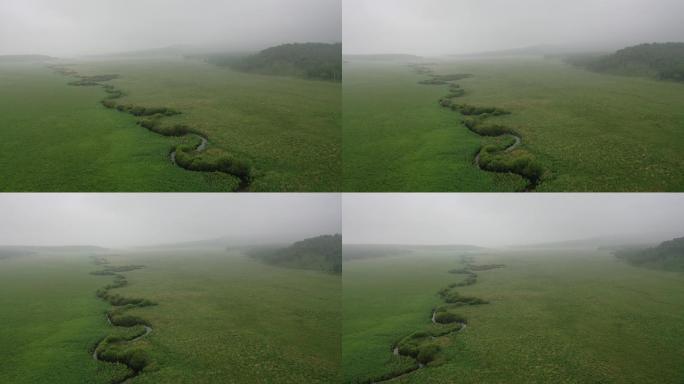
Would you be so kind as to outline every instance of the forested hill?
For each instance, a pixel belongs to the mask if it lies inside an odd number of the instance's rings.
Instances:
[[[264,74],[274,75],[291,76],[340,82],[342,78],[342,43],[331,44],[321,43],[294,43],[268,48],[256,54],[244,57],[238,57],[233,54],[213,54],[206,57],[207,62],[222,66],[228,66],[241,71]]]
[[[662,243],[656,247],[643,249],[628,249],[617,251],[615,254],[618,258],[639,266],[678,271],[684,271],[684,237],[680,237]]]
[[[334,235],[324,235],[299,241],[285,248],[262,248],[254,249],[248,252],[249,256],[267,263],[283,267],[313,270],[318,270],[326,272],[339,274],[342,270],[342,237],[339,233]]]
[[[569,58],[568,61],[574,64],[582,66],[594,71],[622,75],[651,77],[663,80],[679,81],[684,82],[684,43],[676,43],[661,43],[643,44],[622,49],[610,55],[595,57],[590,56]]]

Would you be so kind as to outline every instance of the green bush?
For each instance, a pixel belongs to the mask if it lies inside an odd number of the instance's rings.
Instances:
[[[467,321],[466,320],[463,316],[459,315],[449,312],[436,312],[435,315],[435,322],[439,323],[440,324],[448,324],[457,322],[460,323],[464,323]]]
[[[431,79],[423,80],[418,82],[419,84],[426,85],[441,85],[448,84],[444,81],[433,78]]]
[[[101,100],[102,105],[107,108],[111,109],[115,109],[117,106],[116,102],[106,99],[102,101]]]
[[[417,361],[422,364],[427,364],[434,360],[436,356],[440,350],[439,346],[435,344],[428,344],[420,348],[418,353],[416,357]]]
[[[475,106],[467,104],[456,104],[452,107],[461,113],[461,114],[469,116],[478,115],[485,115],[498,116],[503,115],[510,114],[510,112],[504,110],[496,107],[487,107]]]
[[[110,320],[113,325],[124,327],[130,327],[140,325],[150,326],[150,323],[146,320],[142,318],[136,316],[130,315],[119,315],[117,316],[110,316]]]

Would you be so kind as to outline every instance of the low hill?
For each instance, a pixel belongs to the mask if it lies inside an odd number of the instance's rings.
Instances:
[[[55,60],[55,58],[49,56],[43,55],[0,55],[0,63],[15,63],[38,62],[43,62],[48,61]]]
[[[598,72],[621,75],[650,77],[663,80],[684,81],[684,43],[676,43],[661,43],[643,44],[625,48],[609,55],[590,55],[569,57],[565,60],[571,63]]]
[[[81,246],[75,245],[77,246],[0,246],[0,260],[32,255],[39,253],[97,253],[108,252],[109,250],[105,248],[94,246]]]
[[[424,59],[419,56],[408,54],[345,54],[344,57],[345,60],[356,61],[385,61],[408,62],[412,63],[416,62],[420,62]]]
[[[404,255],[412,252],[413,251],[404,246],[396,245],[378,245],[370,244],[366,245],[362,244],[345,244],[343,252],[343,260],[348,261],[370,259],[382,257]]]
[[[271,264],[283,267],[321,271],[339,274],[342,270],[342,237],[339,233],[334,235],[324,235],[299,241],[287,247],[281,248],[254,248],[247,252],[249,256],[269,264]]]
[[[395,244],[345,244],[344,247],[343,257],[345,261],[349,261],[371,259],[385,257],[401,256],[413,253],[428,252],[443,252],[452,253],[460,255],[472,252],[479,252],[486,249],[478,246],[456,244],[434,245],[417,245]]]
[[[228,66],[237,70],[254,73],[272,75],[291,76],[340,82],[342,78],[342,43],[331,44],[323,43],[295,43],[293,44],[286,44],[266,49],[256,54],[244,57],[234,54],[212,54],[205,56],[205,60],[210,63],[221,66]]]
[[[632,264],[645,267],[679,271],[684,271],[684,237],[679,237],[672,240],[666,241],[655,247],[636,249],[635,248],[620,250],[615,253],[616,257]]]
[[[30,255],[35,253],[30,250],[23,247],[7,246],[0,246],[0,260],[4,260],[12,258],[25,256]]]

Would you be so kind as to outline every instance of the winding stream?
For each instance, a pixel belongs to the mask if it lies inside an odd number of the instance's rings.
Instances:
[[[207,146],[208,142],[207,138],[198,134],[188,134],[194,136],[200,139],[200,143],[194,150],[195,153],[199,153],[205,150]],[[169,156],[172,164],[177,165],[176,160],[176,155],[177,149],[174,147]]]
[[[108,95],[100,102],[104,107],[133,115],[144,119],[138,120],[138,124],[155,133],[165,136],[194,136],[200,139],[200,144],[191,151],[194,155],[205,151],[208,145],[208,138],[183,125],[177,125],[169,127],[162,126],[159,122],[164,117],[176,115],[182,113],[168,108],[147,108],[117,103],[115,100],[122,98],[125,94],[114,86],[104,83],[120,77],[116,75],[106,75],[84,76],[80,75],[74,70],[60,66],[48,66],[54,71],[60,74],[78,79],[68,84],[75,86],[101,86]],[[196,159],[180,161],[177,156],[180,145],[175,145],[169,153],[169,159],[172,164],[188,171],[201,172],[221,172],[236,178],[240,181],[233,191],[238,192],[248,191],[252,181],[252,168],[248,163],[230,156],[224,156],[212,159],[202,159],[195,161]],[[182,150],[186,153],[190,153],[190,151]]]
[[[515,140],[514,143],[503,149],[503,152],[510,152],[512,151],[521,145],[521,143],[522,139],[518,136],[513,134],[504,134],[499,137],[511,137]],[[474,163],[478,168],[479,169],[483,170],[480,166],[480,157],[481,153],[479,150],[476,156],[475,155]]]
[[[430,79],[421,81],[418,83],[428,85],[445,85],[449,87],[449,93],[441,98],[439,102],[441,106],[452,110],[461,112],[464,115],[477,117],[468,124],[464,119],[463,124],[472,132],[482,137],[512,137],[515,142],[504,148],[493,150],[489,149],[488,154],[493,155],[505,153],[509,153],[520,147],[522,143],[522,137],[516,133],[512,133],[513,130],[507,127],[499,126],[499,128],[505,132],[484,132],[478,131],[478,128],[484,120],[492,116],[508,114],[508,112],[495,108],[481,108],[463,105],[454,104],[453,100],[465,95],[465,92],[456,81],[473,76],[469,74],[441,75],[435,74],[433,70],[425,65],[410,65],[414,70],[418,74],[430,77]],[[501,173],[513,173],[523,177],[527,182],[527,186],[522,190],[526,192],[534,191],[538,185],[541,175],[534,172],[522,171],[511,166],[507,168],[493,167],[482,166],[481,161],[482,152],[486,150],[484,145],[476,153],[473,163],[478,169],[488,172]]]
[[[478,265],[468,264],[465,268],[450,270],[449,273],[468,275],[468,278],[461,282],[455,283],[444,289],[440,290],[439,295],[447,304],[439,308],[433,309],[430,322],[432,327],[437,327],[437,333],[432,333],[429,339],[432,341],[442,338],[451,336],[465,331],[467,327],[467,323],[465,319],[461,317],[456,317],[448,318],[442,322],[437,322],[437,314],[441,312],[450,313],[450,309],[457,308],[462,305],[476,305],[489,303],[487,301],[471,297],[462,296],[454,290],[456,288],[476,284],[477,274],[473,271],[484,271],[503,267],[503,265],[494,264],[490,265]],[[421,369],[428,368],[429,361],[425,364],[419,361],[417,357],[401,354],[400,345],[409,337],[405,337],[392,347],[392,354],[397,357],[404,357],[411,358],[416,360],[416,365],[413,367],[395,374],[383,375],[383,378],[378,380],[369,380],[368,383],[373,384],[385,383],[394,381],[409,375]],[[456,324],[459,326],[451,330],[439,331],[439,327],[448,327]],[[430,330],[426,332],[430,335]]]
[[[97,297],[112,305],[112,308],[105,313],[106,320],[111,327],[130,328],[143,325],[144,332],[133,337],[127,338],[123,336],[107,335],[96,344],[92,354],[94,360],[109,364],[114,363],[125,364],[130,372],[122,378],[111,383],[116,384],[124,384],[141,374],[143,369],[149,364],[145,351],[141,349],[129,348],[135,343],[149,336],[154,330],[145,319],[125,314],[129,309],[151,306],[156,304],[148,300],[121,296],[121,295],[109,292],[114,289],[125,287],[128,283],[123,273],[143,268],[145,267],[138,265],[112,267],[104,258],[100,258],[95,260],[99,265],[104,265],[104,269],[90,273],[96,275],[113,277],[114,281],[97,291]],[[123,350],[115,348],[122,345],[128,347]]]

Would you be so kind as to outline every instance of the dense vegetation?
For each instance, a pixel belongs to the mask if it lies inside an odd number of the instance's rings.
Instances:
[[[660,191],[684,191],[684,157],[684,137],[680,133],[684,117],[682,84],[635,77],[608,76],[569,65],[561,61],[532,58],[500,59],[442,62],[432,66],[435,73],[468,73],[474,76],[458,81],[465,91],[456,104],[496,107],[511,114],[490,117],[474,127],[479,133],[505,125],[523,139],[514,152],[526,151],[534,156],[534,163],[523,157],[518,164],[511,153],[488,153],[481,163],[494,168],[516,168],[531,176],[537,175],[540,168],[523,166],[538,164],[545,172],[536,190],[541,192]],[[526,188],[526,180],[515,174],[483,172],[473,164],[473,157],[486,145],[497,149],[510,148],[512,136],[484,137],[456,124],[459,116],[435,102],[445,94],[443,86],[427,86],[416,83],[425,77],[404,65],[385,62],[350,62],[345,65],[343,144],[344,190],[378,192],[397,191],[472,191],[513,191]]]
[[[477,274],[477,284],[469,283],[469,274],[462,274],[463,280],[455,281],[453,272],[461,270],[455,263],[459,258],[454,253],[425,251],[391,257],[358,260],[346,263],[343,278],[343,370],[345,383],[364,383],[388,373],[411,368],[413,360],[392,354],[391,345],[404,340],[408,352],[432,342],[420,331],[428,326],[432,308],[442,307],[441,289],[455,283],[465,285],[456,289],[462,297],[479,297],[490,302],[486,305],[461,305],[454,310],[435,317],[435,321],[468,321],[465,330],[437,340],[440,348],[433,356],[434,347],[424,351],[424,357],[435,356],[434,362],[395,381],[405,384],[482,383],[679,383],[683,379],[681,345],[684,338],[684,281],[681,274],[633,267],[624,263],[616,263],[611,253],[579,250],[519,250],[476,255],[474,261],[479,264],[468,268],[471,272],[505,263],[506,267]]]
[[[245,191],[250,186],[252,169],[249,163],[230,154],[216,149],[208,154],[204,151],[208,141],[197,129],[183,124],[163,124],[163,118],[182,114],[178,111],[167,107],[150,107],[121,103],[117,101],[124,96],[123,92],[112,85],[102,83],[119,78],[119,75],[113,74],[85,76],[65,67],[53,66],[53,70],[64,75],[76,77],[78,80],[67,83],[73,86],[101,86],[108,95],[100,102],[105,108],[112,109],[138,117],[145,117],[136,122],[141,126],[153,132],[166,136],[179,137],[189,135],[197,137],[200,141],[190,144],[180,144],[170,151],[170,159],[172,163],[190,171],[205,172],[221,172],[234,179],[234,189],[238,191]]]
[[[373,378],[356,381],[370,384],[393,380],[403,377],[424,367],[435,367],[445,363],[446,359],[442,351],[451,344],[451,339],[456,333],[465,329],[468,322],[466,317],[453,311],[459,311],[464,306],[488,304],[487,300],[476,297],[461,295],[455,288],[465,287],[475,284],[478,276],[474,271],[483,271],[503,267],[503,265],[477,265],[469,264],[462,268],[450,270],[449,272],[459,275],[466,275],[460,281],[452,283],[438,291],[439,297],[443,300],[443,304],[431,310],[431,324],[402,338],[392,347],[394,357],[405,360],[415,359],[414,363],[408,367],[403,366]],[[463,256],[461,262],[468,263],[470,258]]]
[[[138,384],[176,383],[181,384],[237,383],[302,383],[323,384],[338,382],[340,373],[341,281],[338,276],[273,266],[221,251],[189,249],[171,251],[149,248],[141,253],[119,253],[90,259],[91,252],[54,252],[0,260],[0,345],[13,347],[0,349],[0,382],[18,384],[70,384],[74,383],[107,384],[134,382]],[[135,369],[143,370],[134,380],[126,381]],[[93,260],[101,267],[93,273]],[[146,328],[150,323],[155,329],[150,333]]]
[[[241,57],[234,54],[216,54],[207,56],[206,60],[211,63],[223,66],[229,66],[235,69],[248,72],[273,75],[295,76],[313,79],[329,80],[338,82],[342,80],[342,43],[331,44],[321,43],[295,43],[293,44],[286,44],[266,49],[256,54],[245,57]]]
[[[663,242],[659,245],[655,247],[642,249],[634,248],[619,250],[615,252],[616,257],[638,266],[653,268],[657,268],[669,270],[684,271],[684,236]]]
[[[534,190],[540,182],[545,172],[542,166],[529,151],[517,148],[523,140],[515,129],[503,124],[489,124],[485,122],[490,117],[510,115],[509,111],[494,106],[478,106],[462,103],[456,103],[456,99],[464,96],[466,92],[456,81],[473,77],[469,74],[460,74],[438,75],[425,65],[419,66],[413,65],[415,71],[422,75],[428,75],[430,79],[419,81],[419,84],[430,85],[448,85],[448,94],[439,98],[439,105],[459,113],[465,117],[461,123],[472,132],[485,137],[499,137],[499,142],[483,145],[474,158],[473,164],[484,171],[516,174],[525,178],[529,182],[524,188],[525,192]]]
[[[595,71],[623,75],[652,77],[663,80],[684,81],[684,43],[669,42],[671,43],[662,43],[642,44],[622,49],[612,54],[604,56],[578,56],[567,58],[568,61]]]
[[[88,258],[89,252],[66,251],[62,252],[37,253],[28,257],[18,257],[0,261],[0,338],[0,345],[13,347],[0,348],[0,383],[29,384],[51,383],[58,384],[80,383],[111,384],[125,379],[130,372],[124,364],[104,364],[91,357],[93,347],[111,328],[103,315],[108,305],[93,294],[103,283],[102,277],[91,275],[92,265]]]
[[[279,266],[293,268],[317,270],[326,272],[339,274],[342,270],[342,237],[339,233],[334,235],[324,235],[299,241],[286,248],[272,249],[267,249],[261,248],[252,250],[249,255],[264,262]]]
[[[6,165],[0,169],[0,191],[113,191],[139,192],[156,191],[232,191],[240,184],[240,180],[222,172],[201,172],[189,171],[173,164],[169,154],[177,147],[177,161],[192,170],[225,169],[244,164],[250,165],[249,191],[339,191],[341,182],[341,99],[339,83],[307,80],[289,77],[259,76],[237,71],[229,71],[196,61],[172,59],[157,60],[126,60],[85,62],[68,66],[72,71],[83,76],[81,85],[103,79],[95,76],[102,74],[120,74],[105,86],[66,86],[70,82],[80,80],[56,74],[44,67],[13,64],[0,64],[0,163]],[[179,137],[174,133],[192,129],[210,140],[200,155],[195,152],[201,140],[193,133]],[[159,112],[165,117],[159,119],[146,115]],[[137,120],[145,120],[146,129],[136,125]],[[240,166],[235,171],[243,174],[247,168]],[[161,136],[157,131],[171,134]]]
[[[117,328],[97,343],[93,352],[93,359],[117,365],[124,365],[130,369],[125,378],[118,381],[124,383],[139,375],[153,363],[142,339],[153,331],[147,319],[127,313],[132,309],[152,306],[157,304],[147,299],[125,296],[118,293],[111,293],[113,289],[120,289],[128,285],[128,281],[122,273],[138,270],[145,267],[141,265],[125,265],[115,266],[109,265],[108,259],[101,257],[93,257],[95,264],[105,266],[101,269],[90,273],[99,276],[114,276],[114,281],[96,291],[96,296],[113,306],[104,314],[109,324]]]

